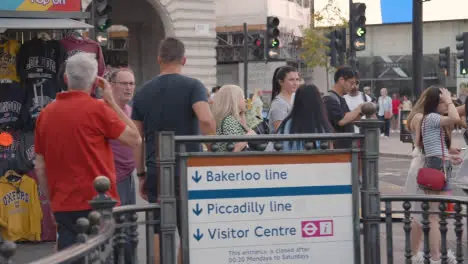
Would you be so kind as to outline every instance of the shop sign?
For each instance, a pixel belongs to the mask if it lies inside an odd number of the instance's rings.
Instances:
[[[5,0],[0,0],[0,10],[17,11],[54,11],[77,12],[81,12],[81,0]]]

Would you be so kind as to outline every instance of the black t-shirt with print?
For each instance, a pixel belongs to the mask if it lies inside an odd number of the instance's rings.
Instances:
[[[36,119],[40,112],[44,107],[55,99],[57,93],[62,91],[58,78],[59,68],[65,61],[67,57],[66,51],[64,47],[59,41],[53,40],[46,41],[41,39],[33,39],[23,44],[17,56],[17,71],[20,77],[22,85],[26,88],[27,94],[27,102],[32,119]]]
[[[9,128],[17,130],[20,129],[25,129],[25,127],[29,122],[28,114],[28,110],[25,104],[26,102],[26,89],[22,88],[19,83],[10,81],[6,82],[0,80],[0,129],[4,129]]]
[[[344,126],[340,126],[339,123],[350,110],[347,104],[345,99],[334,91],[330,91],[331,94],[324,96],[323,101],[325,105],[328,115],[329,120],[332,125],[334,129],[335,133],[354,133],[354,128],[352,123],[349,123]],[[352,140],[338,140],[334,143],[336,148],[350,148],[352,144]]]
[[[155,134],[162,131],[172,131],[177,135],[198,135],[200,131],[199,128],[199,123],[192,107],[195,103],[202,101],[207,102],[208,98],[205,86],[198,80],[179,74],[169,74],[158,76],[147,82],[143,86],[136,94],[133,102],[132,119],[143,122],[144,130],[147,173],[146,187],[157,194],[156,177]],[[200,144],[187,144],[187,151],[191,152],[196,151],[200,151]]]

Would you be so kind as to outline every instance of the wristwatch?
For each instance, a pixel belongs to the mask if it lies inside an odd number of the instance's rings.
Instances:
[[[145,171],[143,172],[137,173],[137,177],[140,178],[144,178],[146,176],[146,172]]]

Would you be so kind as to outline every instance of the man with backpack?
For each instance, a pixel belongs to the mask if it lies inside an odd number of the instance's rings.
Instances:
[[[356,72],[351,68],[347,66],[344,66],[337,69],[334,76],[335,83],[332,90],[327,93],[323,98],[324,103],[327,111],[329,120],[334,129],[335,133],[353,133],[354,129],[353,122],[361,118],[363,115],[361,111],[361,104],[351,111],[348,106],[346,100],[342,97],[346,94],[350,93],[352,89],[356,84]],[[348,139],[344,140],[336,140],[334,147],[337,148],[351,148],[352,141]]]

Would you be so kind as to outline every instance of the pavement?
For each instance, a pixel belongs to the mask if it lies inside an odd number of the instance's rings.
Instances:
[[[380,152],[382,156],[387,157],[407,158],[411,157],[412,147],[412,143],[405,143],[401,142],[399,137],[399,133],[392,133],[389,138],[380,137]],[[461,133],[454,132],[452,136],[452,146],[459,147],[465,147],[466,145],[464,141]]]

